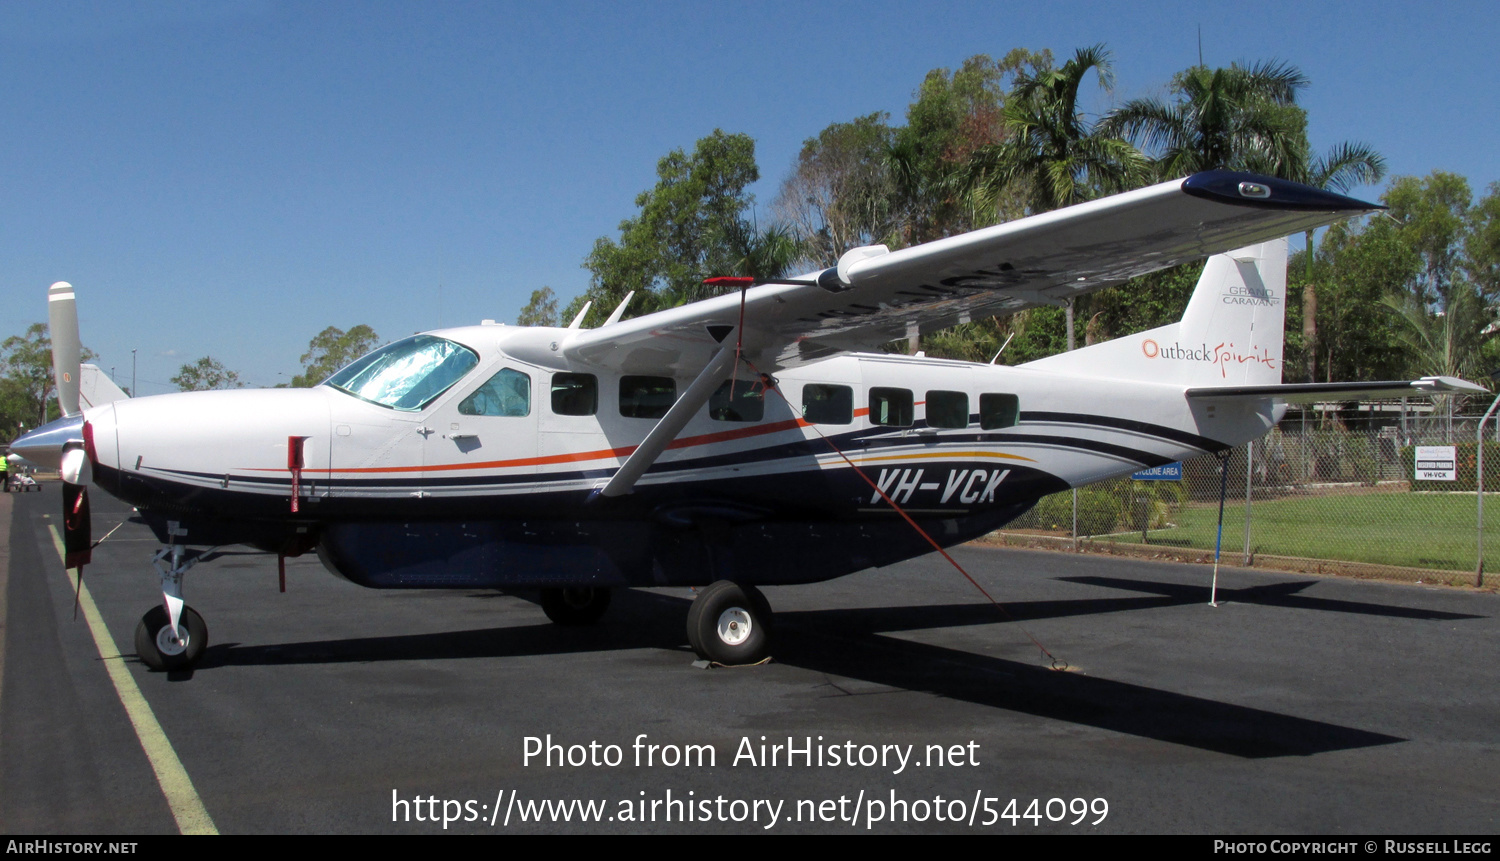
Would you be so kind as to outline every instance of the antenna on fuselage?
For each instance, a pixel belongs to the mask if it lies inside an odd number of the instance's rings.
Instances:
[[[992,359],[990,364],[994,365],[1014,336],[1014,332],[1010,333],[1005,341]]]
[[[633,295],[635,291],[630,291],[612,313],[602,326],[608,326],[618,321],[621,317]]]
[[[585,302],[585,304],[568,327],[571,330],[576,330],[580,328],[591,306],[591,300]]]

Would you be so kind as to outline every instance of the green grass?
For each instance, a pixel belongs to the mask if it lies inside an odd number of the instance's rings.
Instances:
[[[1319,496],[1252,501],[1251,546],[1254,553],[1340,560],[1447,570],[1474,570],[1476,550],[1476,500],[1472,494],[1418,494],[1401,492]],[[1169,517],[1176,527],[1148,532],[1150,543],[1213,550],[1218,513],[1216,504],[1195,503]],[[1500,497],[1485,496],[1485,554],[1487,571],[1500,564]],[[1225,504],[1223,552],[1238,555],[1244,547],[1244,499]],[[1099,537],[1105,540],[1139,543],[1142,537],[1138,532]]]

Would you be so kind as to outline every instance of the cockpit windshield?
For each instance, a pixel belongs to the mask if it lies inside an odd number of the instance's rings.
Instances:
[[[452,386],[478,364],[477,354],[469,348],[449,340],[428,335],[417,335],[390,344],[365,356],[328,378],[325,384],[375,404],[402,411],[419,411]]]

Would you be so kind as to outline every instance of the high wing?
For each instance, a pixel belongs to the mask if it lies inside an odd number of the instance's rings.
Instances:
[[[1382,207],[1282,180],[1225,171],[1211,171],[893,252],[879,246],[852,250],[834,267],[793,280],[803,282],[749,287],[743,298],[743,352],[763,373],[818,360],[846,351],[867,349],[914,332],[927,333],[969,321],[1067,301],[1139,275],[1254,243],[1310,229]],[[723,346],[736,346],[742,295],[735,293],[572,334],[559,346],[567,360],[632,373],[698,375]]]

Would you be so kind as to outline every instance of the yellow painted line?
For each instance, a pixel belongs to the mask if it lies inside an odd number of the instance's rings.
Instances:
[[[4,666],[4,648],[6,632],[8,581],[10,546],[9,532],[11,520],[11,495],[5,492],[0,498],[0,688],[3,688]],[[0,727],[0,738],[4,738],[3,727]],[[3,690],[0,690],[0,701],[3,701]]]
[[[861,461],[865,463],[880,461],[905,460],[924,458],[981,458],[1017,460],[1035,463],[1034,459],[1017,455],[992,452],[972,451],[970,452],[944,452],[914,453],[875,457],[865,456]]]
[[[153,769],[159,785],[168,803],[181,834],[218,834],[216,827],[196,791],[186,771],[125,664],[121,653],[103,621],[86,584],[78,588],[76,569],[65,569],[71,588],[79,592],[79,604],[114,687]],[[65,558],[65,545],[56,524],[49,526],[59,559]]]

